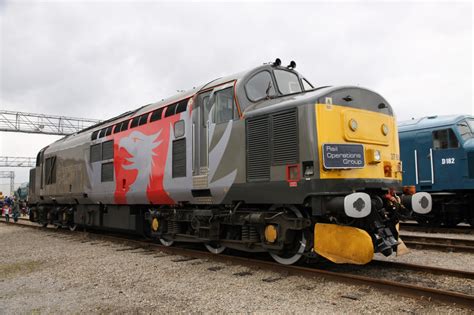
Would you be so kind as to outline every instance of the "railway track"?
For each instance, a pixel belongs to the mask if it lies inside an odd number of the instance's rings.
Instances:
[[[430,249],[453,252],[465,252],[474,253],[474,240],[466,239],[452,238],[438,237],[428,236],[408,235],[401,233],[400,236],[401,238],[408,247],[418,249]]]
[[[24,228],[32,228],[55,233],[68,234],[75,233],[86,236],[92,241],[103,240],[125,244],[133,249],[142,248],[148,250],[154,250],[173,255],[178,255],[196,259],[204,259],[231,264],[238,264],[249,268],[270,270],[285,275],[289,275],[322,278],[332,281],[342,282],[355,285],[364,285],[397,294],[422,300],[433,301],[450,304],[456,304],[474,309],[474,295],[405,283],[346,272],[325,270],[320,268],[297,265],[287,266],[263,259],[258,259],[224,254],[216,255],[203,250],[178,246],[174,247],[167,247],[148,240],[134,239],[126,235],[114,235],[90,232],[72,232],[63,229],[43,228],[34,224],[24,222],[25,218],[14,225]],[[379,260],[375,260],[364,267],[370,268],[373,266],[385,268],[408,270],[468,279],[474,279],[474,272],[411,264]],[[2,223],[7,224],[2,218]]]
[[[417,223],[413,222],[401,222],[400,227],[401,231],[419,232],[426,233],[436,233],[459,234],[474,234],[474,228],[470,226],[465,225],[461,225],[454,227],[429,227],[421,226]]]

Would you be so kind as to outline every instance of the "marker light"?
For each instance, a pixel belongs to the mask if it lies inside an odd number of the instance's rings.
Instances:
[[[382,124],[381,130],[382,130],[383,135],[387,136],[389,132],[389,129],[387,125],[386,124]]]
[[[349,126],[352,131],[356,131],[358,127],[358,124],[356,120],[355,119],[351,119],[349,122]]]

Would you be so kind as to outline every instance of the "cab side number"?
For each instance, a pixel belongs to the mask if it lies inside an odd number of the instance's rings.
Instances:
[[[442,165],[451,164],[455,164],[455,158],[443,158],[441,159],[441,163]]]

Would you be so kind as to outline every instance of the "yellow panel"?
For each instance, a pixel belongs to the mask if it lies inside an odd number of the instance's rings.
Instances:
[[[317,134],[319,146],[320,170],[320,179],[327,179],[366,178],[397,180],[401,181],[401,167],[398,138],[398,132],[395,117],[384,114],[361,109],[355,109],[351,107],[328,104],[316,104],[315,108],[317,128]],[[337,170],[331,169],[325,170],[322,161],[322,145],[326,143],[340,144],[349,143],[356,143],[364,145],[365,155],[365,167],[358,169],[342,169]],[[368,154],[372,154],[376,150],[381,152],[381,163],[368,163],[372,160]],[[357,127],[356,131],[352,131],[349,124],[351,118],[357,122]],[[384,169],[384,165],[391,165],[392,172],[390,172],[389,176],[385,176]],[[382,129],[384,123],[388,128],[388,134],[384,135]]]
[[[314,231],[314,249],[318,254],[335,263],[341,264],[344,263],[358,264],[360,265],[369,263],[372,259],[374,254],[374,249],[371,237],[369,235],[366,231],[353,227],[332,224],[316,223]]]
[[[380,144],[386,146],[388,145],[390,139],[388,135],[384,135],[382,131],[382,124],[393,127],[391,123],[393,117],[370,111],[351,109],[347,109],[340,112],[343,116],[343,123],[344,137],[347,141],[352,142],[367,143]],[[357,121],[357,129],[354,131],[348,126],[351,120]]]

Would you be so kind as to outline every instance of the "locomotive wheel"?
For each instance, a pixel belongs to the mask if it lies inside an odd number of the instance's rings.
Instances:
[[[272,258],[277,262],[284,265],[290,265],[295,263],[301,259],[306,248],[306,238],[303,230],[299,231],[291,231],[294,235],[292,243],[287,247],[285,247],[283,253],[279,253],[269,252]],[[291,207],[290,209],[294,216],[301,218],[303,217],[302,213],[295,207]]]
[[[163,238],[159,238],[160,243],[165,246],[168,247],[172,246],[174,243],[174,241],[173,240],[169,240],[169,241]]]
[[[205,246],[209,252],[213,253],[214,254],[221,254],[226,248],[226,246],[223,246],[218,243],[212,242],[211,243],[205,244]]]

